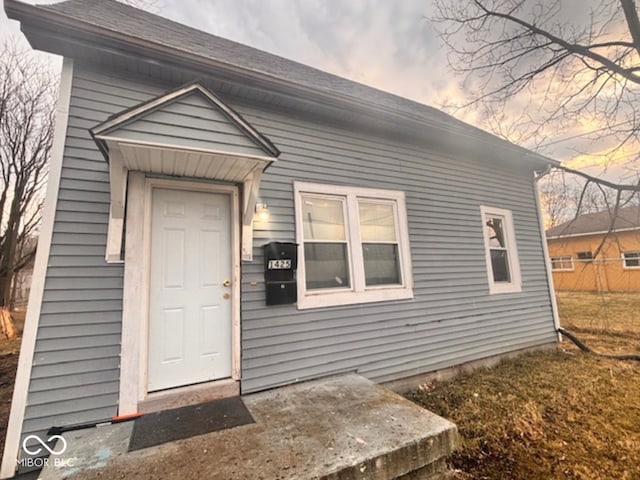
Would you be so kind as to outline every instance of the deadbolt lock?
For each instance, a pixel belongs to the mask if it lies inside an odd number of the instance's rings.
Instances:
[[[227,287],[230,286],[231,283],[230,280],[227,279],[223,281],[223,286]]]

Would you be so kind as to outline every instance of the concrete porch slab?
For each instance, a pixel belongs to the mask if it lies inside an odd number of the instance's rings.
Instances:
[[[458,434],[454,424],[423,409],[396,394],[357,375],[348,375],[289,386],[242,397],[256,423],[207,434],[129,453],[127,449],[133,423],[116,424],[64,434],[68,446],[66,451],[44,469],[40,478],[44,480],[73,478],[92,479],[116,478],[163,479],[205,478],[231,480],[239,479],[324,479],[328,480],[417,478],[432,479],[446,478],[445,458],[458,447]]]

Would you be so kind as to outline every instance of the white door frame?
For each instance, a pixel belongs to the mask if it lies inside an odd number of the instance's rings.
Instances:
[[[172,179],[147,177],[141,172],[130,172],[128,181],[123,308],[119,404],[119,415],[127,415],[139,412],[139,403],[153,396],[147,393],[147,375],[151,242],[151,224],[152,190],[158,188],[225,194],[230,196],[231,214],[232,274],[231,297],[232,345],[232,381],[240,381],[240,231],[239,194],[237,186]],[[228,380],[219,381],[228,384]]]

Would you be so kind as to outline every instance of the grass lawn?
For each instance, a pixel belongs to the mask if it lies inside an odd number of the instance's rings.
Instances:
[[[605,294],[578,292],[562,292],[557,295],[558,305],[562,326],[569,330],[594,333],[605,332],[636,333],[640,332],[640,293],[613,293]]]
[[[409,398],[456,423],[463,438],[463,447],[451,460],[457,479],[582,479],[587,480],[640,479],[640,362],[611,360],[580,352],[568,341],[563,341],[558,351],[542,351],[523,355],[513,360],[506,360],[493,369],[481,369],[440,384],[428,385],[408,395]],[[563,327],[575,333],[591,347],[607,353],[640,353],[640,294],[606,294],[559,294],[559,308]]]

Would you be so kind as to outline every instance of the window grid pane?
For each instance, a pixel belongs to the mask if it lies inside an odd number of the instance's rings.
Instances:
[[[494,283],[503,282],[507,283],[511,282],[510,270],[509,267],[508,254],[506,249],[491,249],[491,260]]]
[[[396,217],[394,204],[358,199],[358,214],[364,266],[365,286],[397,285],[402,284],[396,229]]]
[[[625,267],[630,268],[635,268],[640,267],[640,252],[626,252],[622,254],[624,258]]]
[[[334,199],[330,199],[321,197],[303,196],[302,201],[303,229],[303,236],[305,240],[346,241],[346,233],[344,213],[344,198],[337,197]]]
[[[398,244],[362,243],[365,274],[365,286],[390,285],[396,285],[401,284],[398,248]]]
[[[552,270],[573,270],[573,262],[571,256],[562,256],[560,257],[551,257],[551,262]]]
[[[593,253],[590,251],[583,251],[581,252],[577,252],[577,256],[578,260],[585,260],[589,261],[593,259]]]
[[[505,249],[506,245],[505,246],[504,227],[503,219],[500,217],[490,215],[486,215],[485,221],[486,227],[486,233],[488,237],[489,241],[489,246],[492,248],[501,248]]]
[[[322,289],[347,289],[351,288],[349,251],[346,233],[345,216],[345,197],[336,196],[329,198],[322,196],[302,195],[302,204],[304,252],[306,277],[305,281],[307,290]]]
[[[511,276],[508,251],[506,247],[506,241],[504,229],[504,220],[502,217],[493,215],[485,215],[485,233],[487,236],[490,253],[493,281],[496,283],[511,283]]]
[[[306,288],[309,290],[317,289],[340,288],[350,288],[349,263],[347,243],[313,242],[305,242],[304,249],[306,280]]]
[[[360,228],[360,235],[363,242],[374,242],[378,243],[383,242],[396,242],[396,231],[394,206],[391,204],[377,203],[362,201],[358,201]]]

